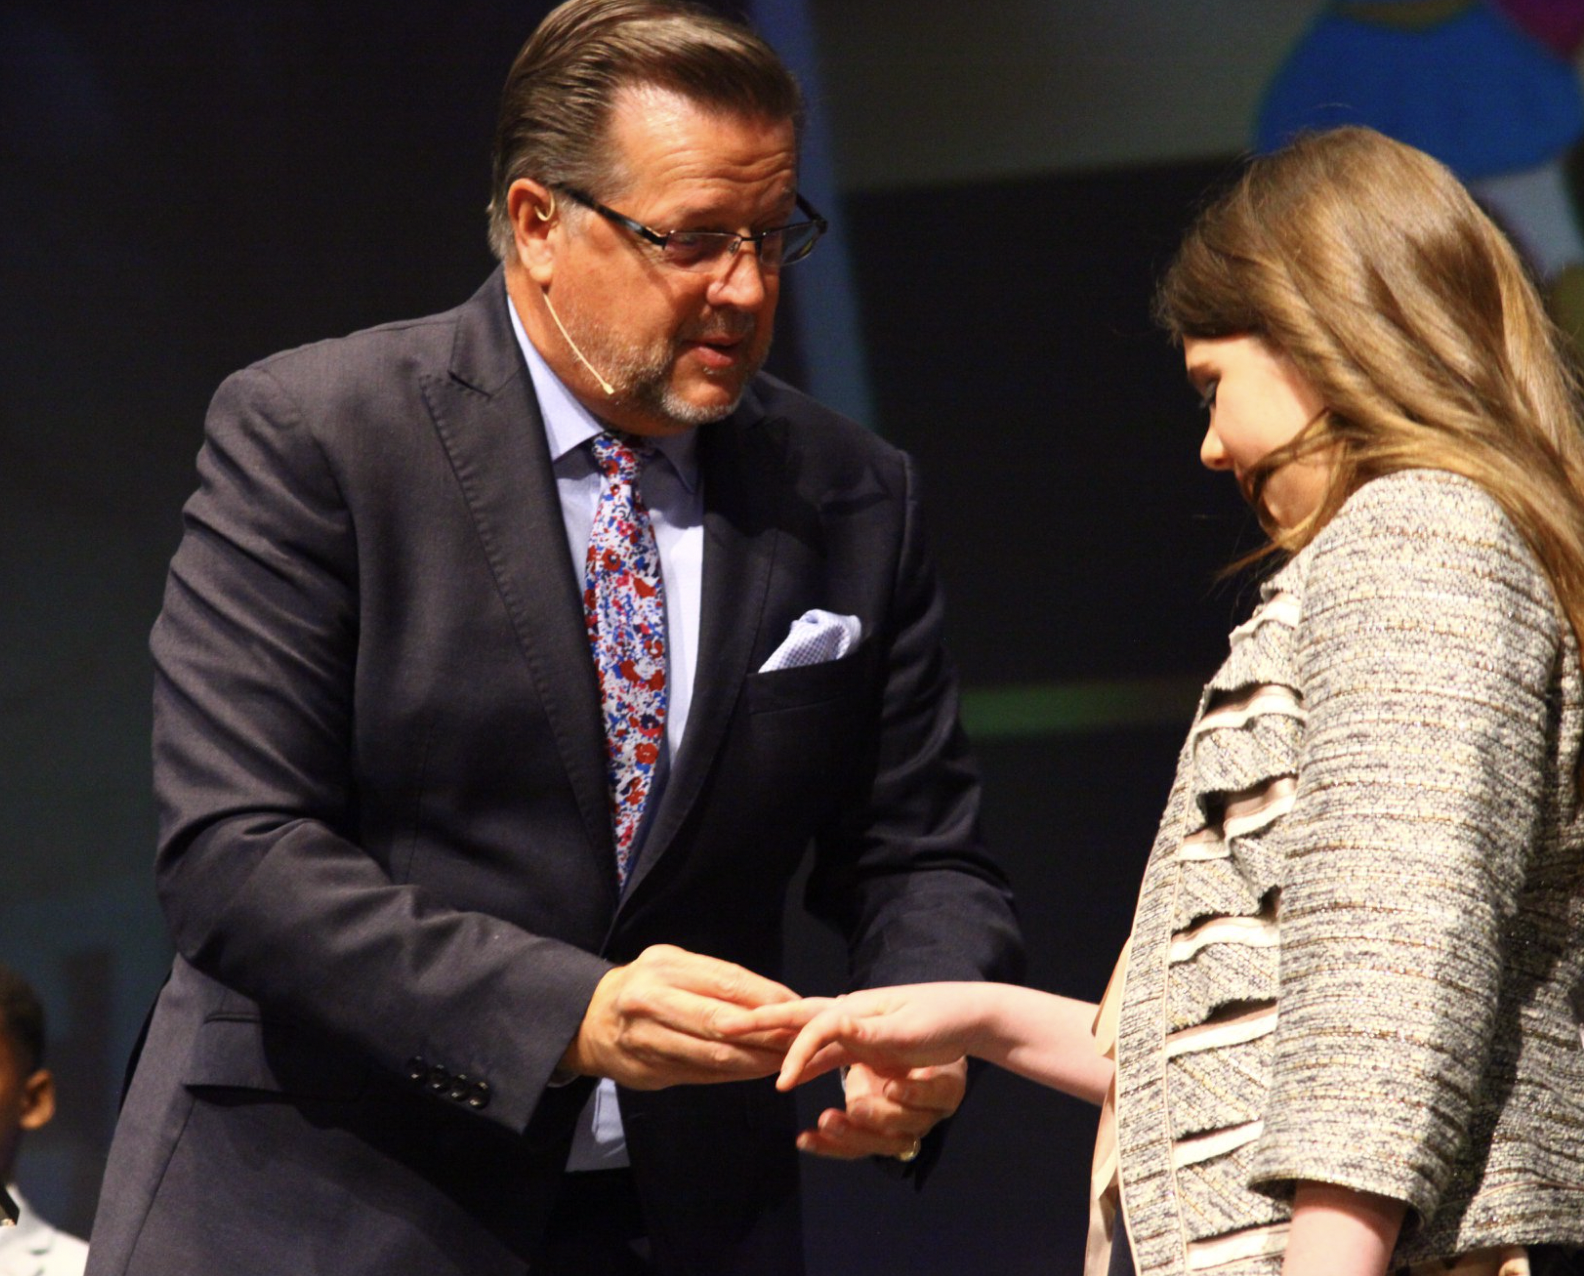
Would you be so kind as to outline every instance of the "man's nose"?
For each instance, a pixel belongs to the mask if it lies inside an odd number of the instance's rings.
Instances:
[[[758,246],[745,241],[737,252],[727,258],[724,271],[715,277],[710,286],[709,297],[712,304],[733,306],[744,309],[753,309],[763,303],[767,293],[766,272],[760,259]]]

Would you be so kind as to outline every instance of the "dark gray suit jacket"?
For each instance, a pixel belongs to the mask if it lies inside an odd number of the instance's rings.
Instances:
[[[701,647],[689,729],[627,892],[618,901],[595,678],[542,429],[498,274],[458,310],[288,352],[232,376],[217,393],[152,649],[156,664],[155,780],[162,822],[157,884],[179,957],[156,1007],[115,1139],[93,1239],[91,1272],[193,1276],[302,1273],[487,1276],[524,1270],[589,1083],[547,1085],[604,971],[662,941],[777,973],[785,886],[810,842],[817,852],[807,902],[848,938],[856,983],[1017,975],[1020,947],[1004,880],[979,845],[977,779],[964,753],[935,577],[920,538],[913,475],[902,453],[780,383],[760,377],[733,418],[700,431],[706,513]],[[662,1269],[679,1272],[800,1271],[792,1109],[768,1081],[621,1094],[634,1171]],[[801,613],[814,606],[861,617],[866,639],[843,661],[769,673],[755,672]]]

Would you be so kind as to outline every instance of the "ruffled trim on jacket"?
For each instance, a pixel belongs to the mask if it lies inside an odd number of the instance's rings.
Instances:
[[[1229,657],[1206,688],[1182,758],[1175,815],[1170,809],[1151,858],[1137,918],[1119,1041],[1118,1127],[1134,1171],[1124,1182],[1128,1221],[1141,1270],[1238,1274],[1276,1271],[1284,1243],[1288,1207],[1247,1188],[1276,1023],[1277,933],[1282,858],[1274,843],[1293,800],[1306,715],[1293,664],[1294,635],[1300,618],[1299,595],[1290,586],[1304,559],[1301,555],[1262,586],[1260,606],[1231,636]]]

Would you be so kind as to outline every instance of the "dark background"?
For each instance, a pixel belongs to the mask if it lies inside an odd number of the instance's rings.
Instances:
[[[156,612],[209,396],[226,373],[285,346],[454,305],[492,268],[484,237],[489,141],[496,95],[513,52],[548,5],[451,0],[40,2],[0,4],[0,628],[0,955],[37,981],[51,1006],[63,1114],[26,1149],[19,1178],[43,1213],[81,1232],[89,1225],[125,1053],[169,959],[150,884],[153,814],[147,793],[148,629]],[[1176,355],[1148,322],[1149,288],[1200,194],[1236,149],[1210,139],[1201,158],[886,184],[840,168],[869,93],[932,93],[936,86],[892,67],[890,80],[814,93],[818,141],[846,251],[826,251],[791,273],[776,370],[801,385],[819,382],[806,316],[837,295],[859,337],[869,424],[919,457],[988,799],[989,831],[1017,886],[1037,986],[1097,998],[1129,924],[1131,900],[1198,683],[1216,666],[1245,590],[1215,583],[1216,568],[1252,544],[1253,526],[1229,486],[1196,465],[1200,425]],[[1093,1111],[1016,1078],[989,1072],[959,1122],[936,1178],[917,1198],[867,1166],[808,1165],[811,1272],[1072,1271],[1081,1253]],[[810,991],[830,991],[841,977],[830,939],[798,919],[791,938],[793,976]],[[1073,687],[1094,692],[1099,713],[1016,725],[995,705]],[[833,44],[846,9],[816,2],[813,35]]]

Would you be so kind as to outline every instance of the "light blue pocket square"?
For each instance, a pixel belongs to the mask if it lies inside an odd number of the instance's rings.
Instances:
[[[786,637],[761,667],[759,673],[792,668],[841,659],[856,645],[862,636],[862,624],[858,617],[814,609],[806,612],[793,623]]]

